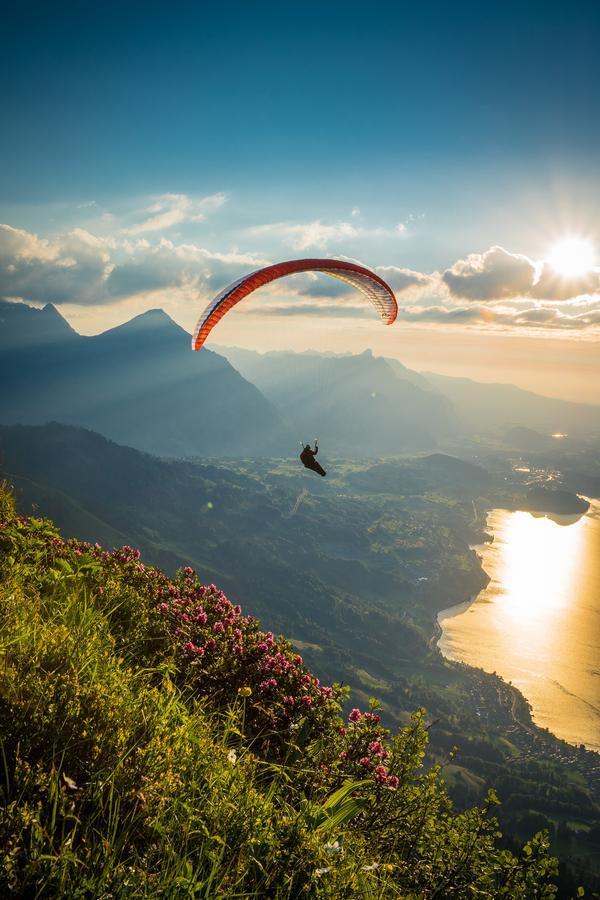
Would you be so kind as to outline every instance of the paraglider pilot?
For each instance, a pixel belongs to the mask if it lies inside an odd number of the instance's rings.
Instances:
[[[318,452],[317,440],[315,438],[315,444],[314,449],[311,449],[310,444],[305,445],[300,455],[300,459],[305,467],[316,472],[321,476],[325,476],[326,472],[315,458]]]

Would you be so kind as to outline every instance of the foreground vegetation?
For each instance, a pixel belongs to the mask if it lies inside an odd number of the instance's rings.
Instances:
[[[201,585],[192,569],[182,569],[173,580],[143,562],[131,547],[110,552],[74,540],[62,541],[50,521],[17,517],[9,494],[0,491],[0,755],[0,892],[3,896],[134,897],[554,897],[554,867],[544,835],[537,835],[515,855],[499,847],[499,832],[490,811],[495,798],[459,814],[452,809],[438,767],[422,768],[428,735],[421,714],[394,736],[382,727],[375,705],[341,719],[342,688],[322,686],[286,641],[265,633],[213,585]]]

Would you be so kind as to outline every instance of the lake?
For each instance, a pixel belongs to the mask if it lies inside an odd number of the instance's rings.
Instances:
[[[494,537],[494,542],[476,547],[490,582],[473,603],[443,611],[437,616],[443,632],[438,645],[445,656],[498,674],[519,688],[531,704],[535,722],[567,741],[600,751],[600,503],[593,501],[589,513],[575,521],[571,518],[558,521],[520,511],[494,510],[488,514],[487,529]]]

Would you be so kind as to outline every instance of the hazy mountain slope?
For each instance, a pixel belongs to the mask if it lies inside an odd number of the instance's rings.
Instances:
[[[445,604],[449,585],[463,583],[466,595],[483,586],[482,574],[461,533],[451,534],[446,527],[431,535],[432,523],[457,515],[443,504],[431,504],[426,514],[399,509],[398,502],[390,511],[368,498],[342,494],[335,484],[318,494],[311,493],[314,477],[298,467],[296,475],[254,477],[228,469],[189,462],[160,460],[116,444],[85,430],[55,424],[43,427],[0,426],[0,468],[9,480],[27,479],[26,500],[37,504],[40,514],[52,515],[68,534],[77,534],[72,511],[83,508],[85,536],[97,540],[92,524],[97,521],[100,535],[107,525],[143,550],[146,559],[172,569],[186,560],[194,563],[207,581],[217,580],[272,628],[286,630],[296,638],[329,650],[327,656],[317,657],[326,674],[334,659],[343,660],[348,679],[358,668],[381,680],[396,697],[398,674],[390,665],[401,645],[403,658],[426,653],[427,639],[403,620],[406,607],[415,608],[417,617],[428,622],[431,612],[421,602],[423,587],[420,576],[427,574],[427,604]],[[416,539],[418,548],[408,553],[390,530],[392,521],[402,530],[410,522],[411,541]],[[434,471],[426,487],[433,489],[440,476]],[[65,494],[73,502],[65,506]]]
[[[90,427],[117,441],[161,455],[261,455],[267,445],[269,453],[289,451],[290,442],[274,408],[253,385],[244,380],[224,358],[207,350],[194,354],[189,347],[189,335],[160,310],[152,310],[123,325],[92,337],[78,336],[51,305],[36,311],[23,304],[0,304],[0,313],[3,317],[0,368],[0,422],[42,423],[54,420]]]
[[[0,350],[4,352],[21,348],[40,348],[47,344],[56,344],[67,343],[78,338],[77,334],[55,308],[50,303],[41,309],[31,307],[23,303],[12,303],[0,301]]]
[[[484,384],[464,378],[457,378],[426,372],[422,373],[436,389],[450,400],[467,427],[476,430],[491,428],[504,428],[508,425],[518,425],[546,432],[562,431],[585,434],[600,430],[600,406],[573,403],[566,401],[544,397],[509,384]]]
[[[426,390],[401,375],[401,370],[368,351],[357,356],[329,356],[312,353],[299,354],[287,352],[260,354],[236,348],[223,348],[223,352],[237,369],[257,386],[277,407],[297,436],[298,440],[311,440],[315,434],[320,436],[328,452],[349,455],[391,455],[405,450],[434,447],[439,440],[458,431],[459,424],[449,401],[431,389]]]

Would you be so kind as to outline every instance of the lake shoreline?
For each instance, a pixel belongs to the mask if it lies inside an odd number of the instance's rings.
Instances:
[[[433,633],[431,643],[435,645],[444,658],[450,662],[495,675],[501,679],[510,690],[521,710],[525,707],[529,711],[528,721],[523,721],[521,715],[517,721],[526,728],[532,728],[545,734],[549,734],[558,742],[579,751],[583,745],[588,753],[600,754],[596,738],[590,738],[591,744],[584,740],[575,739],[571,740],[554,732],[551,725],[539,720],[539,710],[536,722],[535,707],[524,688],[515,686],[507,675],[499,674],[491,668],[478,665],[467,657],[462,658],[455,652],[450,654],[443,644],[447,631],[444,627],[444,623],[463,614],[484,594],[495,575],[493,568],[491,576],[485,569],[485,556],[477,551],[494,542],[495,533],[489,534],[490,526],[490,518],[494,513],[511,512],[518,512],[503,505],[485,510],[485,532],[488,539],[470,547],[477,555],[482,574],[486,579],[486,584],[475,594],[436,611],[433,620]],[[564,514],[560,516],[546,511],[522,509],[517,511],[527,513],[535,518],[544,517],[562,526],[567,526],[584,517],[595,505],[589,502],[586,513],[575,516]],[[587,702],[584,695],[581,699],[583,703]]]

